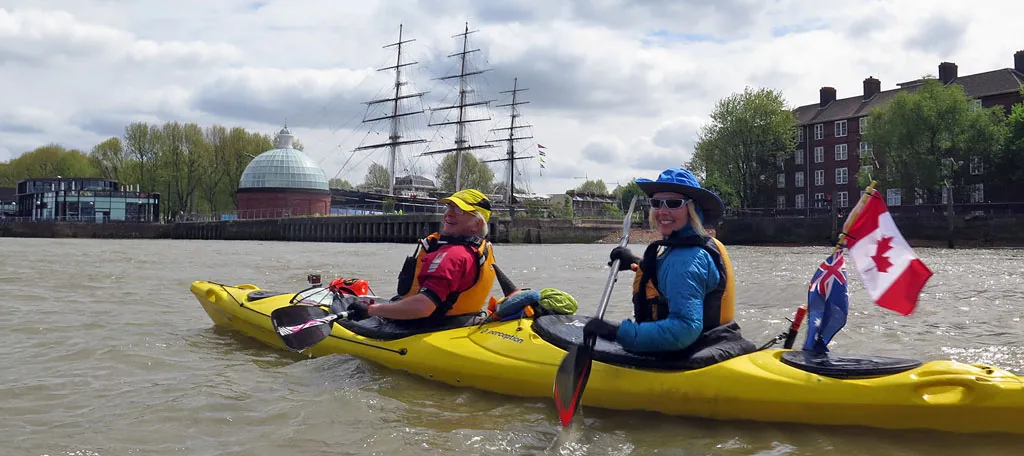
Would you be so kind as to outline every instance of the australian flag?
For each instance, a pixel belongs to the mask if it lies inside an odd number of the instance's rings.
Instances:
[[[820,265],[811,280],[808,295],[808,310],[807,315],[809,326],[803,350],[824,353],[828,351],[827,346],[830,341],[846,324],[849,302],[844,254],[842,250],[838,250]]]

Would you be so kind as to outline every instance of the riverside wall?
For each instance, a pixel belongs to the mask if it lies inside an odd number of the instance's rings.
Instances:
[[[187,239],[292,241],[307,242],[412,242],[441,228],[442,216],[435,214],[411,214],[405,215],[308,217],[200,222],[183,222],[168,224],[49,222],[0,219],[0,237]],[[718,228],[718,238],[728,245],[829,245],[835,242],[842,220],[826,217],[726,218]],[[617,239],[621,232],[621,221],[517,218],[497,218],[490,221],[490,239],[496,243],[531,243],[536,244],[591,243]],[[954,219],[952,239],[954,247],[1024,247],[1024,216],[977,217],[967,216]],[[949,222],[945,216],[896,216],[895,220],[903,235],[913,245],[948,247],[950,239]],[[647,242],[653,234],[636,223],[635,243]]]

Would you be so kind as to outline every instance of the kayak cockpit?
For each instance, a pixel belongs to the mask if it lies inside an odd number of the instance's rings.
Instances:
[[[808,372],[828,377],[840,379],[850,379],[874,377],[896,374],[920,367],[923,363],[917,360],[879,356],[851,355],[838,355],[827,353],[817,353],[805,351],[790,351],[781,354],[781,362],[792,367]]]
[[[477,325],[483,321],[485,314],[480,313],[446,317],[433,324],[425,324],[421,321],[383,319],[376,317],[370,317],[359,321],[341,320],[336,321],[337,324],[354,333],[365,337],[380,340],[395,340],[415,335]]]
[[[700,349],[653,355],[630,353],[617,343],[598,339],[592,353],[593,360],[609,364],[647,369],[681,371],[699,369],[739,356],[756,351],[756,347],[750,342],[738,336],[738,326],[721,328],[734,333],[729,337],[722,337],[719,342],[701,344]],[[532,327],[534,332],[544,340],[564,350],[581,343],[583,339],[583,328],[592,317],[574,315],[546,315],[535,318]]]

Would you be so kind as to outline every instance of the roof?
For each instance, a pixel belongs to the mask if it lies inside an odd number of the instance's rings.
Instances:
[[[299,189],[307,189],[329,191],[328,180],[322,168],[303,152],[292,148],[282,148],[267,151],[254,158],[248,165],[240,178],[239,189],[264,188]]]
[[[920,88],[920,84],[905,83],[902,87],[879,92],[867,100],[863,100],[863,94],[859,94],[853,97],[839,99],[822,108],[816,103],[799,107],[793,110],[799,124],[809,124],[853,118],[869,115],[872,109],[884,105],[899,93],[903,91],[910,92]],[[1024,83],[1024,74],[1010,68],[1004,68],[987,72],[958,77],[950,83],[960,84],[969,97],[978,98],[1001,94],[1018,92]]]

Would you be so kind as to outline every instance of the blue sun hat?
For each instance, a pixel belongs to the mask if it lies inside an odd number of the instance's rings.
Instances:
[[[704,216],[702,222],[706,225],[717,223],[724,213],[725,207],[721,199],[714,193],[701,187],[700,183],[691,172],[683,168],[671,168],[662,172],[656,180],[640,178],[635,180],[639,187],[650,198],[656,193],[663,192],[672,192],[681,194],[693,200],[699,207]]]

